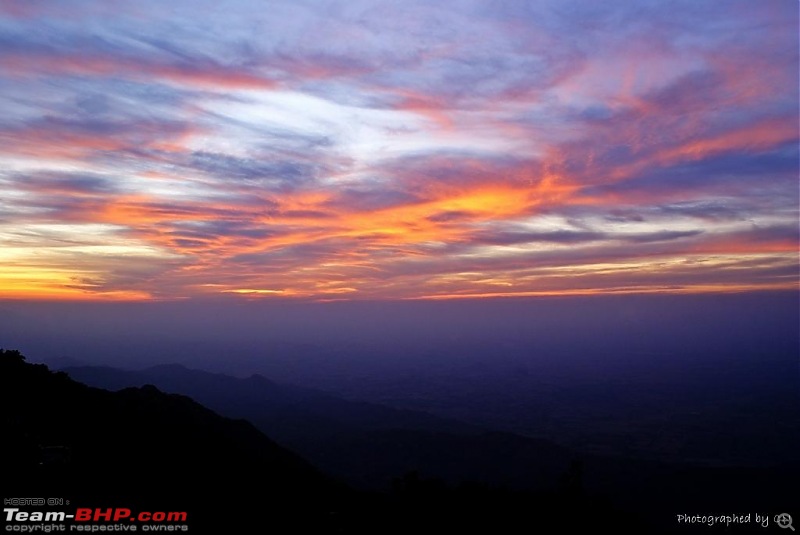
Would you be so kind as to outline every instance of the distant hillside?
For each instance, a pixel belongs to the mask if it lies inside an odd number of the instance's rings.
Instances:
[[[167,394],[150,385],[109,392],[79,384],[63,373],[53,373],[42,365],[27,364],[17,352],[0,351],[0,393],[5,409],[0,488],[6,496],[62,496],[89,506],[190,510],[194,533],[290,533],[307,530],[324,533],[446,533],[463,531],[505,534],[519,531],[520,525],[541,533],[574,533],[592,530],[617,533],[690,533],[698,530],[675,523],[677,513],[788,512],[799,500],[795,482],[800,472],[795,464],[764,469],[699,467],[595,456],[582,456],[548,442],[505,433],[487,432],[421,414],[340,400],[314,391],[277,385],[262,377],[239,379],[172,366],[152,368],[142,374],[108,369],[82,369],[96,383],[103,378],[117,388],[144,380],[199,394],[231,410],[246,410],[274,426],[304,446],[301,454],[330,473],[373,488],[383,485],[384,493],[355,492],[330,480],[295,454],[277,445],[245,421],[223,418],[183,395]]]
[[[780,464],[769,468],[700,466],[629,459],[621,456],[582,455],[548,441],[506,433],[488,431],[416,411],[402,411],[378,405],[348,401],[314,390],[278,384],[258,375],[242,379],[169,365],[133,372],[94,367],[70,368],[68,373],[91,384],[114,388],[151,383],[165,390],[187,394],[227,416],[244,417],[327,472],[363,488],[385,489],[405,474],[415,473],[451,486],[477,483],[501,488],[541,492],[563,489],[566,481],[576,478],[586,493],[612,499],[613,504],[657,518],[659,523],[672,521],[672,511],[757,507],[768,508],[791,505],[800,494],[788,481],[800,472],[796,464]]]
[[[481,481],[516,489],[553,489],[574,458],[574,453],[546,441],[525,438],[503,433],[490,433],[477,427],[415,411],[395,409],[376,404],[345,400],[317,390],[276,383],[259,375],[243,379],[186,368],[180,365],[162,365],[139,371],[127,371],[104,367],[72,367],[62,369],[75,379],[91,385],[113,390],[151,384],[165,391],[187,395],[226,416],[247,419],[269,436],[307,458],[322,469],[362,488],[380,490],[388,488],[393,478],[415,470],[454,484],[466,481]]]
[[[478,433],[480,428],[453,420],[436,417],[424,412],[396,409],[377,404],[347,400],[315,389],[277,383],[259,375],[241,379],[221,374],[190,369],[178,364],[157,366],[137,371],[126,371],[108,367],[88,366],[68,366],[60,369],[75,379],[84,383],[111,390],[152,384],[165,391],[184,394],[223,414],[248,419],[274,439],[288,443],[303,441],[310,436],[333,435],[346,431],[356,431],[368,429],[409,429],[463,433]]]
[[[275,444],[246,421],[225,419],[182,395],[166,394],[151,385],[111,392],[77,383],[64,373],[52,373],[46,366],[28,364],[18,352],[0,350],[0,398],[4,407],[4,437],[0,451],[0,491],[7,497],[61,497],[70,501],[72,507],[124,507],[134,510],[189,511],[190,532],[215,534],[266,533],[438,534],[471,530],[482,533],[511,533],[527,525],[548,533],[570,533],[593,526],[613,526],[617,533],[642,533],[636,517],[620,518],[620,512],[606,501],[585,494],[580,485],[580,470],[569,467],[556,487],[534,493],[499,488],[478,480],[453,486],[427,472],[440,466],[460,470],[465,458],[479,466],[478,474],[491,475],[478,440],[464,450],[456,435],[431,431],[375,430],[370,443],[363,442],[349,454],[350,461],[361,455],[367,465],[370,457],[388,458],[380,450],[387,447],[389,458],[410,447],[433,462],[420,465],[423,469],[396,472],[387,493],[357,493],[331,481],[297,456]],[[497,454],[508,455],[507,440],[499,435]]]

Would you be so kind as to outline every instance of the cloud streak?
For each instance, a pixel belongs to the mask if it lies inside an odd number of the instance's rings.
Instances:
[[[80,2],[66,10],[59,1],[0,8],[0,99],[4,112],[0,122],[0,295],[20,298],[167,299],[214,295],[252,298],[345,299],[426,299],[579,293],[739,291],[798,288],[798,5],[782,2],[596,4],[582,1],[492,4],[465,1],[459,8],[422,2],[333,2],[325,9],[312,2],[273,2],[266,6],[241,0],[222,6],[206,2],[140,3],[117,6],[112,14],[103,2]]]

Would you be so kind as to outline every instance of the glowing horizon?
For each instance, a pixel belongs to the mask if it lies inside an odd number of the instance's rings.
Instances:
[[[356,0],[323,4],[312,2],[153,3],[45,2],[0,5],[0,95],[3,111],[0,132],[0,299],[156,300],[216,296],[268,299],[415,299],[664,292],[689,293],[798,289],[798,140],[798,5],[793,2],[656,2],[599,4],[582,1],[495,4],[482,2],[437,5]]]

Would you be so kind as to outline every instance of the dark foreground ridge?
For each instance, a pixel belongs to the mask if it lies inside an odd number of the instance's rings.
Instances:
[[[265,522],[276,514],[294,518],[302,525],[324,523],[329,510],[341,507],[336,501],[347,498],[347,491],[293,453],[275,444],[246,421],[225,419],[182,395],[166,395],[152,386],[129,388],[113,393],[79,384],[62,373],[52,373],[46,366],[28,364],[17,351],[0,351],[0,387],[4,410],[4,438],[2,447],[3,497],[65,497],[78,506],[101,507],[126,507],[136,510],[189,511],[191,528],[239,525],[251,511],[265,511]]]
[[[317,528],[322,533],[446,533],[470,527],[486,533],[511,533],[517,525],[537,526],[549,533],[571,533],[580,526],[613,525],[621,533],[636,532],[607,502],[582,496],[576,480],[550,492],[519,492],[495,488],[480,482],[451,487],[438,480],[411,472],[396,478],[389,493],[355,492],[320,473],[301,458],[271,441],[246,421],[223,418],[184,396],[163,393],[151,385],[111,392],[83,385],[42,365],[28,364],[19,352],[0,350],[0,390],[4,408],[5,437],[2,446],[3,497],[62,497],[79,507],[124,507],[132,510],[189,511],[188,526],[193,533],[294,533],[307,528]]]
[[[709,526],[677,526],[676,514],[771,511],[794,499],[786,491],[793,489],[798,467],[782,467],[771,470],[700,469],[588,457],[576,459],[570,451],[511,434],[475,432],[414,415],[383,412],[374,407],[354,407],[355,414],[340,416],[351,424],[337,430],[338,442],[328,428],[317,436],[329,440],[318,447],[338,457],[340,473],[380,459],[406,459],[390,464],[398,470],[384,492],[355,491],[323,474],[299,456],[273,442],[247,421],[226,419],[182,395],[166,394],[151,385],[111,392],[86,386],[41,365],[28,364],[18,352],[0,350],[0,391],[4,409],[4,439],[2,446],[3,497],[62,497],[79,507],[124,507],[134,510],[187,511],[192,533],[293,533],[310,528],[320,533],[452,533],[469,529],[469,533],[582,533],[593,531],[620,533],[704,532]],[[501,464],[519,467],[520,478],[531,480],[528,488],[497,484],[492,477]],[[376,429],[362,421],[368,414],[403,419],[406,429]],[[296,426],[308,425],[307,439],[313,438],[314,425],[297,420]],[[271,410],[265,399],[257,399],[263,411]],[[452,472],[452,478],[435,471],[443,467]],[[265,388],[263,377],[256,382],[258,393]],[[457,478],[470,463],[474,469]]]
[[[689,510],[721,510],[734,506],[747,509],[757,506],[771,509],[782,504],[791,505],[791,495],[799,496],[785,475],[797,472],[797,464],[777,455],[764,466],[712,465],[688,462],[671,462],[578,452],[544,439],[493,431],[411,410],[400,410],[375,404],[347,400],[316,390],[278,383],[258,375],[243,379],[172,365],[163,365],[137,371],[127,371],[104,367],[71,367],[63,369],[72,377],[87,384],[112,390],[152,384],[165,391],[186,395],[225,416],[246,419],[278,443],[301,455],[326,472],[361,490],[387,490],[394,478],[415,471],[427,478],[437,479],[451,486],[478,481],[491,486],[523,491],[545,491],[557,488],[580,465],[581,487],[590,494],[612,497],[615,505],[651,517],[672,520],[671,513]],[[733,433],[716,437],[721,449],[738,439]],[[794,443],[790,428],[782,434],[787,447]],[[620,440],[619,451],[625,451],[626,442]]]

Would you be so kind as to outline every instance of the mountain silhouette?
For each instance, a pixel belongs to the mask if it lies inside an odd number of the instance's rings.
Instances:
[[[151,383],[163,389],[188,395],[229,417],[246,418],[270,436],[305,457],[326,472],[362,489],[383,490],[409,475],[452,487],[482,485],[514,491],[541,493],[564,488],[569,480],[579,479],[581,488],[589,495],[612,498],[615,505],[674,528],[674,514],[688,510],[716,510],[789,507],[800,495],[790,482],[800,474],[797,463],[778,463],[769,467],[706,466],[687,463],[670,463],[610,456],[581,454],[546,440],[487,430],[415,411],[399,410],[374,404],[351,401],[311,389],[280,384],[258,375],[243,379],[186,368],[179,365],[165,365],[136,372],[97,367],[66,368],[72,376],[91,384],[112,388]],[[576,477],[576,466],[581,466],[580,477]]]
[[[286,516],[301,525],[325,525],[338,500],[348,497],[348,491],[295,454],[276,444],[246,421],[226,419],[182,395],[165,394],[152,385],[109,392],[75,382],[63,373],[53,373],[44,365],[27,364],[17,351],[0,351],[0,398],[5,409],[2,447],[4,496],[62,496],[79,506],[188,511],[190,526],[221,527],[221,532],[236,532],[231,528],[250,526],[250,521],[230,511],[268,510],[271,521]]]
[[[61,369],[75,379],[91,385],[112,390],[151,384],[165,391],[184,394],[225,416],[246,419],[278,442],[301,454],[322,469],[360,488],[372,490],[387,489],[394,477],[416,471],[452,484],[470,481],[482,481],[514,489],[537,490],[553,488],[574,457],[574,453],[547,441],[488,431],[478,427],[412,410],[402,410],[371,403],[346,400],[318,390],[277,383],[257,374],[244,379],[187,368],[173,363],[136,371],[127,371],[106,367],[70,367]]]
[[[572,533],[574,529],[614,524],[617,512],[609,503],[585,496],[574,482],[539,492],[523,492],[494,487],[480,480],[453,486],[438,478],[414,470],[396,474],[385,493],[355,492],[326,476],[297,455],[276,444],[246,421],[224,418],[183,395],[164,393],[151,384],[112,392],[84,385],[62,372],[52,372],[44,365],[28,364],[19,352],[0,350],[0,398],[4,407],[4,439],[0,444],[1,488],[5,496],[42,496],[68,499],[71,507],[128,508],[134,511],[187,511],[191,533],[349,533],[358,534],[445,533],[475,529],[483,532],[510,533],[536,519],[535,524],[549,533]],[[429,434],[434,449],[443,448],[457,455],[460,444],[448,443],[434,431],[418,431]],[[631,522],[616,523],[618,533],[637,533]],[[388,434],[384,445],[403,445]],[[367,455],[367,448],[353,453]]]
[[[105,381],[118,392],[89,387],[42,365],[27,364],[18,352],[0,350],[0,390],[5,410],[2,449],[2,489],[5,496],[64,496],[80,506],[189,511],[193,533],[230,533],[319,531],[325,533],[447,533],[466,530],[499,534],[516,532],[575,533],[595,530],[619,533],[690,533],[696,526],[676,524],[676,514],[699,512],[788,512],[797,501],[798,466],[781,464],[768,468],[707,467],[584,455],[543,440],[480,429],[418,413],[343,400],[316,391],[276,384],[261,376],[239,379],[167,365],[139,372],[92,368],[80,371],[94,383]],[[241,417],[245,410],[298,444],[304,444],[304,451],[281,440],[276,443]],[[212,409],[240,419],[225,418],[184,395],[195,388],[193,396],[217,403]],[[355,481],[367,488],[383,485],[383,492],[355,491],[336,480]],[[764,529],[752,524],[736,532]]]

